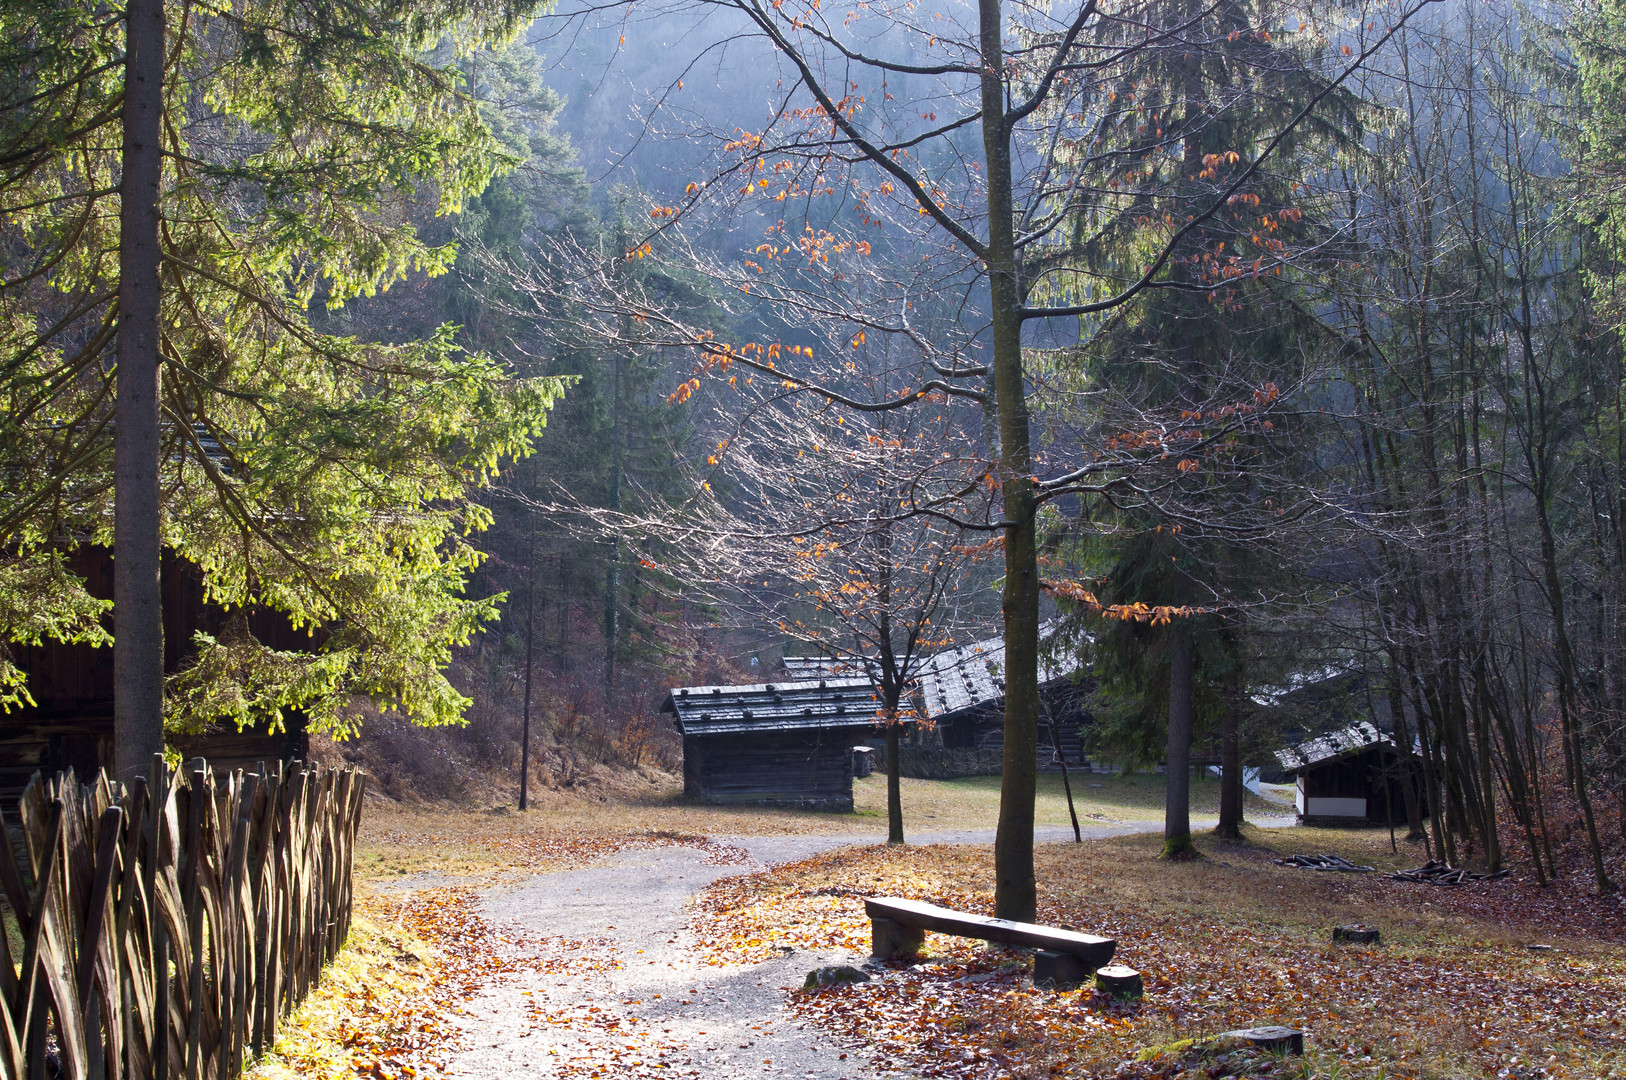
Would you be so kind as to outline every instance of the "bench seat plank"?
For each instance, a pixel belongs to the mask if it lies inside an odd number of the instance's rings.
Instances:
[[[1108,965],[1115,952],[1117,942],[1108,938],[1033,924],[964,913],[924,902],[894,897],[867,897],[865,901],[866,914],[873,920],[884,919],[905,926],[957,936],[975,938],[1003,944],[1025,946],[1073,955],[1092,970]]]

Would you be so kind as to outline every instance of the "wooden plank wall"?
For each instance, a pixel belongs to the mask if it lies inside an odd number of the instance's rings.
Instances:
[[[363,773],[279,762],[256,772],[217,774],[200,758],[176,771],[156,761],[149,775],[126,787],[102,775],[82,785],[71,771],[30,783],[19,811],[22,859],[11,844],[0,846],[0,898],[23,953],[16,957],[0,932],[0,1080],[235,1080],[248,1059],[273,1043],[279,1021],[313,989],[323,964],[336,955],[349,930],[352,901],[352,854],[364,792]]]
[[[686,790],[692,769],[699,799],[713,804],[768,804],[797,806],[816,810],[851,811],[853,807],[851,746],[868,733],[869,727],[732,734],[684,739]]]
[[[28,690],[36,704],[0,713],[0,800],[10,811],[35,770],[50,775],[70,767],[86,780],[113,760],[113,650],[51,641],[41,646],[14,645],[13,659],[28,675]],[[193,634],[197,629],[219,636],[231,618],[243,617],[249,632],[261,643],[283,651],[311,651],[318,647],[322,638],[295,629],[286,617],[274,610],[228,611],[206,601],[202,573],[196,566],[165,554],[161,575],[166,673],[174,674],[195,655]],[[179,741],[183,752],[202,754],[219,764],[224,757],[249,766],[259,759],[285,758],[296,741],[258,729],[242,733],[212,734]],[[111,550],[87,544],[75,547],[68,555],[69,569],[82,577],[90,594],[109,600],[114,592]],[[257,747],[244,744],[250,735],[262,736]]]

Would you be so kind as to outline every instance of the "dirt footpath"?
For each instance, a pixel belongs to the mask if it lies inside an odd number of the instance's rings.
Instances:
[[[860,964],[868,958],[844,953],[797,952],[750,967],[709,966],[686,931],[689,899],[712,882],[875,838],[871,837],[770,837],[719,837],[711,848],[667,847],[622,851],[581,869],[540,875],[487,893],[481,913],[509,940],[515,956],[511,977],[481,990],[460,1019],[469,1049],[452,1061],[452,1074],[479,1079],[513,1076],[610,1077],[807,1078],[814,1080],[857,1080],[900,1074],[871,1072],[861,1048],[839,1045],[821,1031],[797,1024],[785,1009],[785,989],[800,987],[809,970],[829,964]],[[991,830],[917,835],[915,843],[991,843]],[[1090,826],[1089,838],[1158,829],[1153,822],[1121,827]],[[1041,843],[1071,838],[1071,829],[1044,828],[1036,836]]]

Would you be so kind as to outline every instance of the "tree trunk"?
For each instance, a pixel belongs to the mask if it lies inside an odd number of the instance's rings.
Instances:
[[[1427,851],[1428,836],[1423,826],[1423,809],[1417,796],[1417,769],[1413,755],[1413,741],[1406,719],[1398,666],[1392,656],[1385,668],[1387,690],[1394,733],[1402,764],[1400,771],[1402,790],[1407,816],[1408,830],[1407,841],[1423,840]],[[1431,850],[1427,856],[1433,858]]]
[[[1166,806],[1164,858],[1184,858],[1196,853],[1190,834],[1190,756],[1194,671],[1193,645],[1190,627],[1182,622],[1171,627],[1171,654],[1167,749],[1166,754]]]
[[[1054,752],[1061,771],[1066,799],[1076,843],[1082,843],[1082,836],[1070,782],[1070,774],[1058,722],[1049,701],[1041,694],[1040,700],[1044,711]]]
[[[990,288],[993,371],[1000,430],[998,475],[1003,495],[1005,574],[1003,605],[1006,671],[1003,764],[999,819],[995,843],[995,916],[1019,921],[1032,921],[1037,914],[1033,855],[1033,833],[1037,746],[1039,581],[1034,523],[1030,429],[1021,352],[1021,288],[1014,233],[1012,164],[1005,101],[1001,0],[979,0],[982,124],[987,182],[988,227],[987,260]]]
[[[897,721],[895,706],[891,711],[891,718],[886,730],[886,756],[888,823],[888,844],[905,844],[901,803],[900,761],[901,724]]]
[[[527,568],[527,597],[526,648],[522,721],[521,766],[519,809],[523,811],[528,809],[528,783],[530,768],[530,727],[533,681],[535,606],[534,566],[535,562],[535,531],[533,527],[531,538],[531,550]]]
[[[1231,706],[1226,709],[1223,720],[1221,755],[1221,786],[1219,820],[1215,830],[1217,835],[1228,838],[1240,839],[1243,819],[1243,781],[1240,757],[1239,718],[1238,708]]]
[[[618,662],[620,585],[620,538],[618,533],[612,533],[605,579],[603,628],[604,638],[604,713],[607,723],[613,711]],[[620,426],[621,391],[619,354],[613,354],[612,422],[611,429],[612,453],[612,469],[607,503],[610,510],[617,511],[621,508],[622,455],[622,432]]]
[[[160,337],[161,263],[159,238],[165,21],[163,0],[128,0],[122,156],[119,311],[114,444],[114,560],[115,774],[126,781],[146,773],[154,755],[163,751],[162,699],[164,670],[160,567],[162,549],[160,519]]]

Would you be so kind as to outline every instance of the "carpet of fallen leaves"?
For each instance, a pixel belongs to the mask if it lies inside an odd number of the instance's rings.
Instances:
[[[1155,837],[1040,848],[1041,922],[1108,934],[1119,942],[1118,959],[1144,972],[1148,993],[1142,1004],[1124,1005],[1084,991],[1060,992],[1033,988],[1020,955],[941,935],[928,935],[928,962],[889,971],[874,981],[795,994],[797,1011],[876,1055],[877,1065],[934,1077],[1181,1077],[1285,1075],[1265,1060],[1239,1074],[1211,1058],[1188,1062],[1178,1054],[1147,1057],[1147,1048],[1254,1025],[1284,1024],[1307,1030],[1309,1051],[1294,1075],[1361,1079],[1503,1077],[1589,1079],[1626,1075],[1626,963],[1617,947],[1626,921],[1614,903],[1504,880],[1449,890],[1382,880],[1375,875],[1327,875],[1273,865],[1274,851],[1238,845],[1220,848],[1195,864],[1157,862]],[[987,848],[850,849],[714,885],[701,897],[690,925],[716,963],[754,962],[782,947],[868,949],[862,895],[900,895],[991,915],[991,859]],[[1359,920],[1384,929],[1384,946],[1331,946],[1330,927]]]
[[[279,1080],[291,1076],[339,1080],[362,1076],[378,1080],[435,1080],[468,1042],[457,1020],[478,993],[522,975],[587,976],[617,966],[616,947],[608,939],[531,938],[497,926],[478,915],[481,880],[463,884],[441,883],[416,891],[364,887],[358,897],[350,941],[340,959],[325,969],[321,985],[280,1029],[276,1047],[250,1070],[249,1080]],[[629,833],[493,835],[464,840],[496,856],[487,873],[533,873],[570,869],[621,851],[677,845],[699,849],[708,864],[728,866],[750,861],[744,849],[695,834],[665,830],[647,830]],[[647,1060],[656,1066],[673,1048],[628,1041],[627,1032],[635,1023],[598,1003],[563,1011],[528,1008],[532,1026],[563,1026],[593,1035],[595,1045],[582,1056],[560,1063],[560,1076],[638,1075]],[[375,843],[421,848],[427,840],[415,834],[379,835]]]

